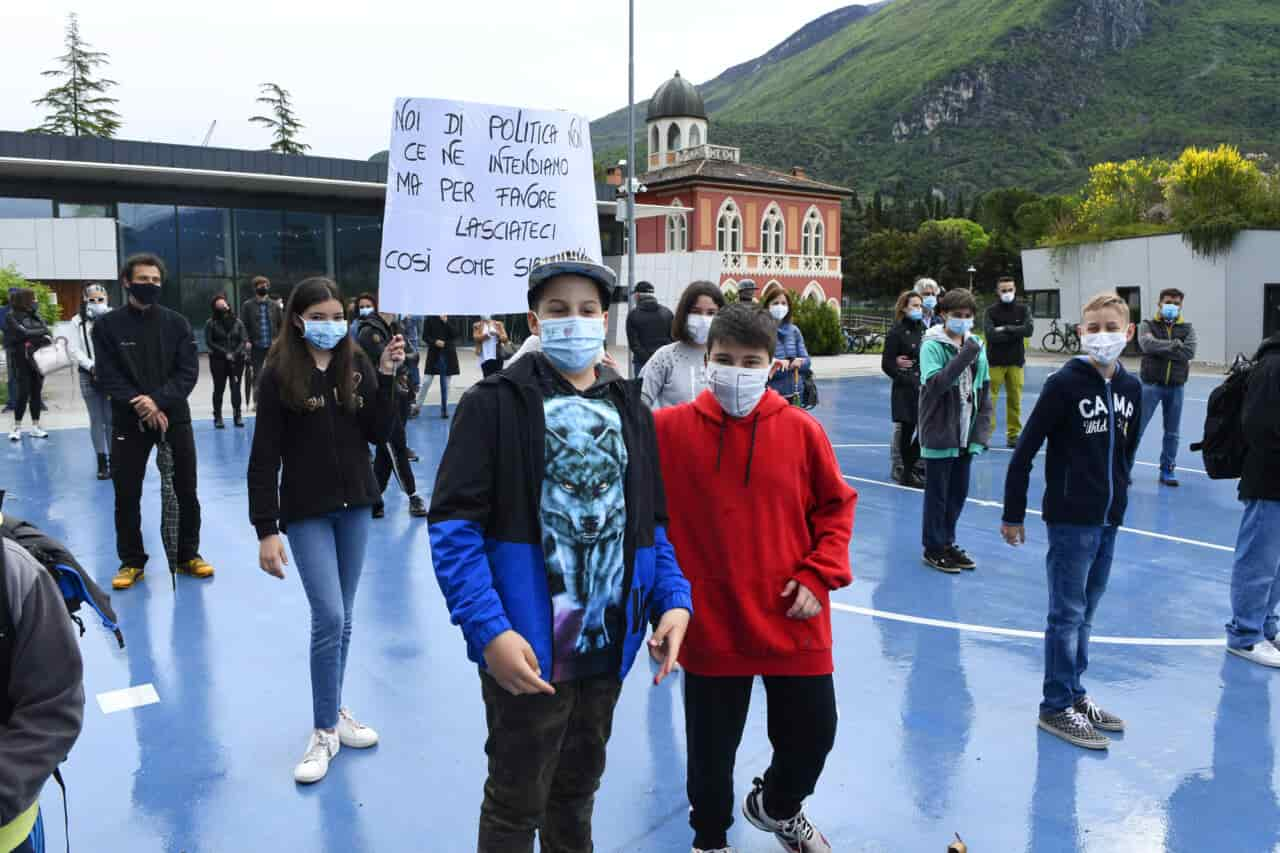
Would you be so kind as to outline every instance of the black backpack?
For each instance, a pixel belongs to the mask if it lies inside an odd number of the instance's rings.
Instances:
[[[1202,453],[1206,473],[1212,479],[1238,479],[1243,473],[1246,448],[1241,421],[1250,375],[1256,363],[1239,353],[1226,374],[1226,378],[1209,396],[1202,440],[1191,445],[1191,451]]]

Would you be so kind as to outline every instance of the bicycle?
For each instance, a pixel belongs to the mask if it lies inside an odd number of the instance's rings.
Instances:
[[[1076,326],[1069,324],[1059,325],[1058,319],[1053,319],[1049,332],[1042,338],[1042,347],[1045,351],[1075,354],[1081,353],[1081,343]]]
[[[855,327],[842,329],[845,340],[847,353],[862,354],[873,352],[878,348],[882,350],[886,339],[883,333],[875,331],[868,327]]]

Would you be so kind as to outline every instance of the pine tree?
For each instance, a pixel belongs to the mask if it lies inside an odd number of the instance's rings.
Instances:
[[[271,116],[255,115],[248,120],[252,123],[256,123],[271,129],[274,139],[269,149],[282,154],[301,154],[310,149],[309,145],[299,142],[297,138],[297,133],[305,127],[294,115],[290,101],[290,93],[276,83],[263,83],[260,87],[263,94],[255,100],[259,103],[266,104],[270,108]]]
[[[110,62],[106,52],[95,51],[80,37],[77,14],[70,13],[65,36],[66,53],[56,59],[60,67],[42,73],[43,77],[63,79],[63,82],[32,103],[50,109],[42,124],[29,132],[77,136],[113,137],[120,126],[120,115],[111,107],[119,101],[105,94],[110,87],[117,85],[114,80],[94,78],[95,69]]]

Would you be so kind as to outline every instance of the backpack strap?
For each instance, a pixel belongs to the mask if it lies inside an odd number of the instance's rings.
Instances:
[[[0,543],[0,725],[8,722],[12,709],[9,704],[8,689],[11,674],[15,627],[12,618],[6,583],[7,563],[3,547]]]

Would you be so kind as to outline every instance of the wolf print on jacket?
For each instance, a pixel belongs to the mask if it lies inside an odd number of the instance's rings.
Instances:
[[[541,499],[542,541],[554,611],[553,679],[559,681],[590,676],[613,667],[611,647],[622,639],[610,631],[606,619],[609,607],[620,607],[625,562],[624,547],[626,512],[624,489],[628,456],[617,411],[608,401],[572,396],[551,397],[545,401],[545,471]]]

